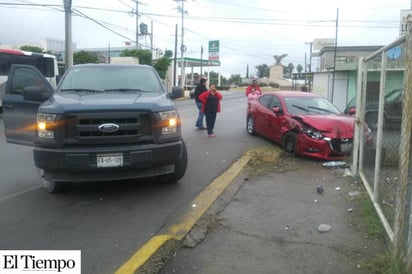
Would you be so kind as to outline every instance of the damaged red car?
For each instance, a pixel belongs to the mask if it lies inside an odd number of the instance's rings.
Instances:
[[[261,135],[281,145],[284,150],[297,155],[326,160],[337,160],[345,158],[351,154],[353,145],[354,125],[355,121],[353,117],[344,114],[325,98],[319,95],[311,93],[294,91],[280,91],[278,92],[269,92],[265,93],[256,100],[248,102],[247,117],[247,130],[250,135]],[[366,138],[370,138],[367,132]]]

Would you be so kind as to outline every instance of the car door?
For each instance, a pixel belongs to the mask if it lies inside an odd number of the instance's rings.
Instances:
[[[272,111],[271,112],[268,116],[268,120],[269,134],[270,134],[269,138],[279,143],[281,142],[281,135],[282,135],[281,131],[282,123],[284,123],[283,107],[282,106],[280,99],[275,95],[274,95],[268,108]],[[276,112],[273,110],[277,109],[277,111]]]
[[[271,110],[269,108],[273,96],[269,94],[264,94],[258,98],[258,103],[254,105],[256,106],[253,112],[254,119],[255,123],[255,130],[260,134],[266,137],[269,137],[268,118],[270,114]]]
[[[50,84],[41,73],[38,69],[32,66],[22,65],[12,65],[10,70],[2,103],[3,109],[4,130],[7,142],[26,145],[32,145],[36,136],[37,130],[37,123],[36,119],[39,106],[51,96],[53,89]]]

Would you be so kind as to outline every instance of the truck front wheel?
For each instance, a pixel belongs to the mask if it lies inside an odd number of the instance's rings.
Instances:
[[[175,183],[183,177],[186,171],[188,160],[187,149],[185,143],[182,138],[182,153],[181,157],[175,164],[175,169],[173,173],[166,175],[161,176],[158,178],[161,183]]]
[[[38,168],[38,171],[41,182],[42,189],[47,192],[50,193],[56,193],[61,192],[68,189],[70,185],[70,183],[68,182],[56,182],[47,178],[46,173],[43,169]]]

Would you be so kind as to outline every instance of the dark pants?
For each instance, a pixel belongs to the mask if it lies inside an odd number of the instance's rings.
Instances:
[[[212,134],[215,132],[213,132],[216,119],[217,113],[218,112],[207,112],[203,113],[205,114],[207,128],[208,134]]]

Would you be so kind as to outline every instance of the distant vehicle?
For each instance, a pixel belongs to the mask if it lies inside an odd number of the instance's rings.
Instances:
[[[39,53],[30,52],[12,49],[8,49],[0,48],[0,113],[2,110],[2,99],[5,92],[7,78],[12,64],[16,64],[29,65],[36,67],[55,89],[57,83],[59,72],[57,61],[54,55]]]
[[[403,89],[396,89],[385,95],[384,103],[384,125],[389,127],[400,126],[402,115]],[[370,129],[375,130],[377,129],[378,117],[379,102],[376,100],[366,101],[365,108],[365,121],[368,125]],[[353,115],[356,111],[356,98],[354,98],[349,101],[344,111],[345,114]]]
[[[342,113],[330,102],[326,98],[312,93],[293,91],[282,91],[278,92],[269,92],[265,93],[257,99],[248,103],[247,114],[247,132],[251,135],[259,134],[281,145],[284,150],[293,154],[326,160],[335,160],[342,159],[350,155],[352,151],[355,119],[350,116]],[[373,141],[371,134],[367,134],[368,143]]]
[[[68,187],[71,182],[108,181],[143,178],[156,178],[163,182],[175,183],[184,176],[187,165],[187,151],[181,132],[181,122],[173,99],[182,96],[182,90],[177,88],[168,93],[154,67],[142,65],[87,64],[73,66],[63,76],[55,91],[50,84],[36,67],[24,65],[12,65],[3,99],[4,107],[3,116],[5,132],[7,142],[34,146],[33,152],[35,165],[38,169],[43,189],[52,193],[61,191]]]

